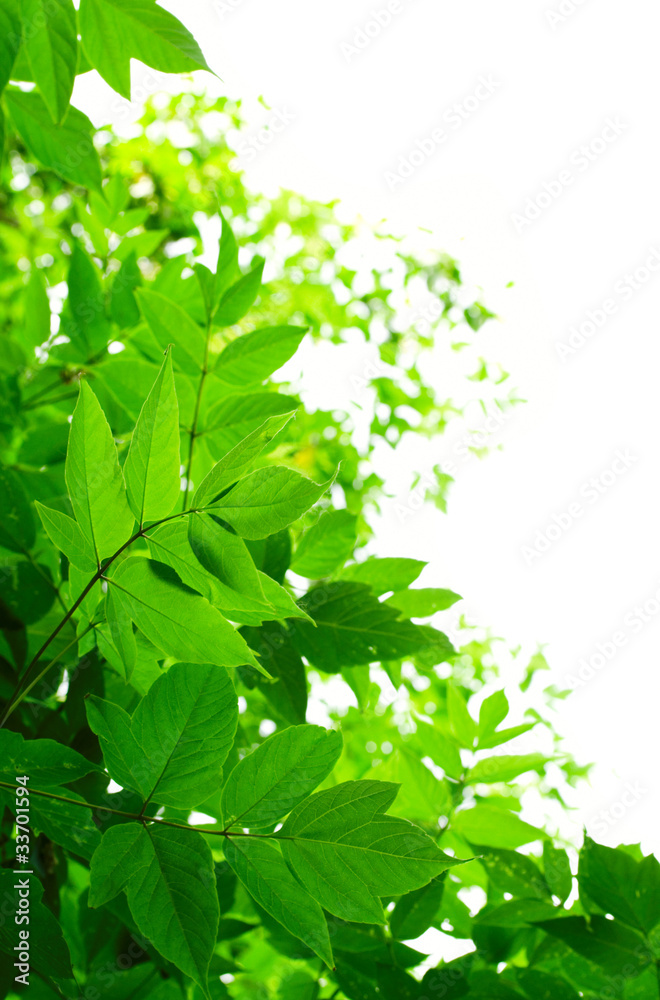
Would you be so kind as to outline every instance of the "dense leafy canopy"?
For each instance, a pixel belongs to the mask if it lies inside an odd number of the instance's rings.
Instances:
[[[0,549],[3,587],[0,603],[0,784],[3,918],[19,906],[14,868],[31,861],[31,987],[39,998],[276,998],[299,1000],[452,997],[554,1000],[619,996],[639,1000],[658,996],[660,866],[635,846],[603,847],[587,838],[579,854],[557,835],[557,822],[524,819],[527,790],[562,806],[562,789],[585,772],[558,750],[547,719],[530,701],[544,657],[537,653],[518,679],[531,708],[522,722],[495,681],[499,643],[461,628],[449,639],[444,629],[459,595],[435,582],[418,559],[376,556],[371,527],[381,484],[369,461],[378,447],[414,433],[438,436],[459,407],[424,380],[428,351],[463,349],[491,315],[477,300],[465,301],[456,263],[438,253],[414,255],[390,237],[369,233],[369,247],[389,263],[364,267],[354,251],[364,235],[325,207],[285,193],[273,200],[247,194],[224,136],[241,127],[239,107],[189,93],[147,110],[142,134],[128,142],[100,134],[70,101],[76,75],[95,69],[122,97],[130,97],[130,59],[169,73],[208,68],[198,44],[180,22],[153,0],[0,0],[0,87],[7,134],[0,221],[3,304],[0,361]],[[378,350],[379,365],[355,377],[355,392],[366,390],[374,414],[359,446],[347,413],[317,409],[277,374],[304,343],[345,345],[355,333]],[[0,982],[4,995],[15,995],[15,925],[4,918],[0,928]],[[433,297],[432,319],[411,316],[404,295],[414,285]],[[467,379],[486,393],[507,378],[480,360]],[[443,510],[450,474],[439,470],[425,490]],[[424,934],[441,933],[448,961],[430,960]],[[166,139],[171,122],[186,123],[188,146],[178,150]],[[210,257],[204,245],[212,222],[218,237]],[[22,801],[29,800],[30,837],[24,833]],[[281,260],[264,284],[264,262]]]

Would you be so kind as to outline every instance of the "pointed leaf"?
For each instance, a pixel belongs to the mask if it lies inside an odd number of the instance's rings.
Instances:
[[[260,539],[276,532],[287,526],[312,507],[331,485],[331,481],[322,484],[318,484],[285,467],[264,467],[245,477],[227,493],[206,507],[208,511],[215,512],[230,524],[241,537],[252,539]]]
[[[17,776],[28,775],[33,786],[40,788],[70,783],[100,769],[97,765],[87,760],[79,753],[65,745],[49,739],[25,739],[19,734],[4,728],[0,730],[0,780],[7,783],[15,784]]]
[[[421,588],[396,591],[384,602],[398,609],[404,618],[424,618],[429,617],[440,611],[446,610],[462,599],[459,595],[450,590],[437,588]]]
[[[172,368],[171,352],[169,351],[154,384],[142,408],[132,438],[124,469],[128,498],[132,510],[141,527],[145,520],[153,521],[167,516],[172,510],[180,494],[180,441],[178,404]]]
[[[131,878],[127,891],[128,905],[139,930],[161,954],[197,983],[206,991],[209,964],[216,940],[219,920],[219,910],[211,850],[201,834],[152,824],[142,830],[139,850],[147,861]]]
[[[35,502],[36,509],[47,535],[53,543],[67,558],[72,564],[84,572],[93,573],[97,568],[93,548],[74,519],[59,511]]]
[[[22,13],[25,49],[34,78],[54,123],[60,123],[68,112],[77,66],[77,31],[75,10],[71,0],[22,0]]]
[[[373,923],[383,922],[382,908],[378,897],[405,893],[424,885],[447,869],[462,862],[443,853],[425,833],[406,821],[384,814],[396,795],[398,786],[387,782],[365,780],[345,782],[311,796],[294,809],[279,833],[283,855],[289,865],[306,888],[327,909],[344,919]]]
[[[248,594],[266,604],[258,572],[245,543],[239,536],[227,530],[217,518],[207,514],[192,514],[188,520],[188,528],[190,545],[197,559],[206,570],[228,587],[240,593]]]
[[[337,730],[326,730],[319,726],[303,725],[289,728],[269,738],[252,753],[244,757],[230,774],[223,792],[223,812],[226,827],[234,826],[256,828],[272,826],[311,792],[331,772],[342,751],[342,736]]]
[[[250,894],[263,908],[292,934],[304,942],[332,969],[334,964],[327,925],[320,906],[301,886],[288,869],[282,857],[273,846],[263,841],[229,837],[225,845],[226,860]]]
[[[177,18],[151,0],[81,0],[79,18],[84,50],[90,62],[111,87],[130,101],[130,59],[134,58],[157,70],[168,73],[183,73],[199,69],[209,69],[206,61],[193,37]]]
[[[167,351],[170,346],[174,345],[176,350],[174,359],[178,368],[185,373],[198,376],[204,367],[206,352],[206,337],[200,326],[195,322],[183,308],[160,293],[141,288],[136,291],[135,295],[142,313],[154,336],[163,351]]]
[[[197,663],[214,663],[220,666],[235,666],[246,663],[259,667],[254,656],[240,635],[207,600],[179,582],[177,577],[160,564],[140,557],[132,557],[123,562],[109,584],[119,591],[121,602],[139,629],[166,655]]]
[[[377,558],[373,557],[362,562],[353,564],[343,569],[341,575],[342,579],[354,581],[368,585],[377,597],[389,591],[399,591],[408,587],[415,581],[427,564],[419,560],[404,558]]]
[[[92,545],[97,562],[112,555],[130,538],[134,522],[127,500],[123,476],[118,461],[116,448],[108,423],[96,397],[85,381],[80,385],[80,394],[72,419],[65,469],[66,482],[76,519],[84,535]]]
[[[240,441],[226,454],[216,464],[204,479],[195,493],[193,499],[193,507],[202,507],[208,504],[229,486],[237,482],[247,471],[266,445],[290,420],[293,410],[282,414],[277,414],[269,417]]]
[[[158,772],[156,781],[148,796],[161,804],[182,808],[194,808],[219,789],[222,775],[222,767],[232,746],[238,719],[238,702],[231,679],[224,668],[207,664],[177,663],[154,683],[133,713],[131,729],[138,743]]]
[[[137,645],[132,622],[124,607],[118,599],[114,588],[109,587],[106,596],[106,618],[113,644],[122,663],[126,680],[130,680],[137,661]]]
[[[55,125],[41,96],[36,92],[26,92],[12,89],[5,92],[5,100],[13,122],[20,136],[30,151],[46,168],[51,169],[65,179],[77,184],[101,191],[101,166],[93,141],[94,128],[87,116],[74,107],[70,107],[65,122],[59,125]]]
[[[95,908],[103,905],[118,895],[128,884],[141,868],[149,863],[148,841],[142,836],[143,830],[140,823],[123,823],[111,827],[104,833],[102,839],[91,860],[90,873],[89,907]]]
[[[297,627],[293,640],[300,653],[318,668],[329,673],[336,673],[344,666],[360,666],[377,661],[398,659],[437,647],[443,651],[443,643],[452,650],[445,636],[428,626],[422,626],[399,620],[397,611],[378,601],[367,586],[358,583],[339,581],[311,589],[300,602],[300,606],[312,616],[317,627],[302,623]]]
[[[254,302],[260,289],[264,264],[263,258],[257,258],[254,266],[234,284],[226,290],[221,297],[213,319],[214,325],[221,328],[231,326],[239,322],[248,311]]]
[[[289,326],[280,326],[261,329],[241,336],[232,341],[221,353],[214,371],[218,378],[228,385],[240,387],[262,382],[280,368],[293,356],[308,329]]]
[[[328,511],[322,515],[314,526],[304,533],[291,561],[291,569],[299,575],[312,579],[320,579],[327,576],[340,566],[350,557],[356,544],[357,530],[357,517],[346,510]]]

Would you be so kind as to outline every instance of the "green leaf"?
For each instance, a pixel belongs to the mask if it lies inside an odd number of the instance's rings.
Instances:
[[[0,7],[0,93],[4,90],[11,77],[11,73],[21,42],[22,28],[20,14],[20,5],[19,0],[4,0]]]
[[[146,520],[153,521],[167,516],[175,505],[181,491],[180,472],[180,441],[178,404],[172,368],[171,352],[169,351],[154,384],[142,408],[133,434],[129,451],[124,467],[128,499],[135,516],[141,527]]]
[[[441,903],[444,889],[444,877],[441,875],[431,880],[428,884],[402,896],[398,901],[389,919],[390,927],[393,936],[400,940],[412,940],[422,935],[432,925]]]
[[[110,328],[105,316],[105,297],[101,282],[99,269],[76,242],[72,252],[68,276],[68,305],[74,326],[70,332],[72,339],[80,338],[84,352],[88,358],[105,350],[110,336]]]
[[[327,925],[320,906],[301,886],[288,869],[280,853],[271,845],[263,841],[240,838],[228,838],[224,847],[226,860],[247,890],[260,906],[292,934],[301,940],[331,968],[334,964]]]
[[[79,21],[84,51],[91,64],[114,90],[130,101],[130,59],[134,58],[159,71],[169,73],[181,73],[208,68],[206,61],[193,37],[177,18],[151,0],[80,0]]]
[[[537,723],[533,722],[493,732],[487,736],[480,737],[477,746],[478,749],[488,749],[496,747],[530,731]]]
[[[180,518],[149,530],[146,536],[152,558],[172,568],[183,583],[197,591],[230,620],[250,625],[259,625],[265,620],[293,617],[304,617],[304,612],[299,609],[287,592],[264,574],[258,572],[258,584],[263,596],[258,599],[231,589],[209,573],[196,558],[190,546],[186,518]]]
[[[32,514],[28,497],[22,480],[18,474],[10,469],[0,466],[0,546],[14,552],[25,552],[33,547],[36,539],[34,519]]]
[[[110,287],[109,304],[109,312],[114,322],[122,329],[129,329],[135,326],[140,322],[141,316],[134,292],[141,285],[141,273],[138,266],[136,253],[133,251],[126,257],[119,272],[115,276]]]
[[[319,579],[327,576],[344,563],[351,555],[356,543],[357,531],[356,527],[357,517],[346,510],[328,511],[320,517],[317,523],[304,533],[291,561],[291,569],[299,575],[312,579]]]
[[[588,922],[582,917],[567,917],[539,922],[535,925],[550,935],[563,941],[573,950],[595,964],[600,966],[612,975],[620,975],[623,968],[628,966],[631,976],[638,975],[650,962],[651,954],[642,936],[620,923],[598,916],[592,916]]]
[[[440,611],[446,610],[462,598],[457,594],[450,590],[434,588],[422,588],[396,591],[384,602],[398,609],[405,618],[424,618],[429,617]]]
[[[198,377],[204,366],[206,351],[206,338],[202,329],[183,308],[160,293],[141,288],[134,293],[141,311],[155,338],[162,350],[166,351],[173,345],[176,349],[174,359],[178,368],[185,373]]]
[[[391,809],[392,813],[412,821],[435,825],[441,817],[447,817],[452,810],[451,795],[446,782],[437,778],[427,766],[406,746],[394,749],[372,773],[377,779],[395,783],[400,786],[399,794]]]
[[[158,777],[155,765],[151,762],[133,734],[130,715],[121,707],[94,695],[89,695],[85,703],[87,718],[90,729],[98,736],[105,764],[109,774],[120,786],[131,788],[140,793],[143,799],[147,798]]]
[[[472,844],[482,844],[498,848],[513,849],[548,836],[545,832],[524,822],[510,812],[486,805],[478,805],[472,808],[460,811],[455,815],[452,826],[455,832]]]
[[[256,258],[255,266],[224,292],[220,298],[213,320],[215,326],[222,328],[232,326],[245,316],[257,297],[261,284],[264,262],[263,258]]]
[[[269,466],[257,470],[240,481],[224,495],[208,506],[207,510],[215,512],[230,524],[241,537],[252,539],[263,538],[280,530],[296,520],[311,507],[329,488],[331,481],[322,484],[318,484],[287,468]],[[201,506],[196,500],[193,506]]]
[[[214,372],[225,384],[237,387],[252,385],[263,381],[284,365],[295,353],[308,329],[290,326],[279,326],[260,329],[236,338],[221,352]]]
[[[549,759],[542,754],[528,754],[519,756],[504,755],[487,758],[480,761],[469,771],[466,779],[468,783],[475,783],[479,782],[486,783],[507,782],[530,770],[538,771]]]
[[[70,107],[65,123],[54,125],[45,103],[38,93],[11,89],[5,92],[6,104],[15,127],[21,138],[30,151],[46,168],[51,169],[65,179],[85,187],[101,191],[101,166],[93,141],[94,128],[88,117],[74,107]]]
[[[129,830],[124,833],[112,832],[127,829],[123,826],[110,829],[92,861],[92,905],[100,905],[125,888],[130,911],[140,932],[168,960],[207,992],[208,970],[218,931],[219,909],[211,850],[202,835],[193,831],[160,826],[156,823],[144,827],[137,826],[138,835]],[[124,865],[118,863],[119,857],[123,858]]]
[[[109,425],[95,395],[84,380],[80,386],[80,394],[72,419],[65,469],[65,478],[76,520],[84,535],[91,544],[98,562],[114,554],[129,538],[135,522],[127,501],[123,476],[119,466],[116,448]]]
[[[563,902],[567,900],[571,893],[573,880],[569,859],[566,851],[554,846],[551,841],[546,840],[543,845],[543,862],[545,879],[551,892]]]
[[[29,964],[36,973],[67,979],[73,976],[68,945],[63,936],[61,927],[56,918],[43,901],[43,885],[35,875],[25,875],[18,871],[0,868],[0,892],[3,902],[3,911],[6,915],[0,923],[0,950],[11,958],[12,963],[18,960],[16,947],[19,943],[19,933],[21,929],[29,932]],[[19,912],[19,889],[24,888],[26,879],[29,884],[29,925],[18,925],[14,922],[13,915]],[[5,918],[12,914],[12,920]]]
[[[222,805],[226,828],[233,826],[256,829],[272,826],[314,790],[332,770],[342,752],[342,736],[337,730],[326,730],[319,726],[301,725],[283,730],[268,739],[253,752],[242,759],[230,774],[223,792]]]
[[[177,663],[155,682],[132,716],[131,730],[150,761],[157,766],[158,779],[148,795],[161,804],[193,809],[220,788],[223,766],[233,743],[238,720],[238,702],[231,679],[224,668],[207,664]]]
[[[229,486],[237,482],[247,471],[266,445],[291,419],[292,411],[282,414],[275,415],[268,418],[239,442],[215,465],[204,479],[193,496],[193,507],[202,507],[207,505]],[[257,470],[263,472],[267,470]]]
[[[22,17],[25,48],[34,79],[54,122],[59,124],[66,117],[75,79],[77,63],[77,31],[75,10],[71,0],[22,0]]]
[[[227,586],[240,593],[248,594],[266,604],[258,572],[245,543],[242,538],[227,530],[218,519],[206,514],[192,514],[188,520],[188,535],[191,548],[201,565],[211,574]]]
[[[443,853],[425,833],[406,821],[384,814],[395,798],[398,786],[387,782],[363,780],[345,782],[310,796],[293,811],[278,834],[285,859],[301,883],[324,908],[344,919],[370,923],[382,923],[384,919],[379,897],[402,894],[421,887],[450,867],[463,863]]]
[[[407,621],[399,621],[397,610],[378,602],[368,587],[357,583],[340,581],[312,588],[300,602],[300,606],[312,616],[318,627],[302,623],[295,629],[294,642],[300,653],[318,668],[330,673],[336,673],[344,666],[359,666],[377,661],[399,659],[437,646],[441,649],[446,637],[427,626],[415,625]]]
[[[579,994],[563,979],[559,979],[553,976],[549,976],[542,972],[533,969],[520,974],[520,983],[526,994],[532,1000],[580,1000]]]
[[[52,542],[66,557],[71,563],[83,572],[94,573],[97,567],[93,548],[74,519],[55,509],[46,507],[35,500],[35,506],[45,531]]]
[[[110,827],[103,835],[102,839],[91,860],[90,873],[89,907],[96,908],[102,906],[114,898],[125,888],[140,869],[149,863],[148,841],[143,836],[143,827],[137,823],[123,823]]]
[[[287,630],[277,621],[260,627],[244,629],[243,634],[250,647],[257,653],[262,664],[273,678],[277,678],[277,684],[257,676],[257,683],[265,697],[288,723],[295,725],[305,722],[307,706],[307,687],[305,667],[301,658],[293,646]]]
[[[495,908],[481,911],[477,919],[478,926],[520,927],[532,923],[560,916],[561,912],[556,909],[547,901],[531,898],[510,900]]]
[[[477,733],[477,727],[469,712],[463,696],[453,684],[449,683],[447,687],[447,710],[450,728],[460,746],[468,749],[472,749]]]
[[[139,557],[132,557],[123,562],[109,583],[119,591],[121,602],[136,625],[164,654],[180,660],[198,663],[214,663],[220,666],[237,666],[246,662],[258,667],[258,663],[240,635],[207,600],[185,586],[161,564]]]
[[[221,210],[219,210],[221,222],[221,236],[214,282],[213,305],[216,306],[226,291],[234,282],[240,273],[238,262],[238,249],[234,235]]]
[[[436,765],[440,766],[450,777],[460,780],[465,770],[461,760],[459,747],[455,740],[443,732],[435,725],[431,725],[420,720],[416,720],[417,729],[413,741],[417,749],[421,754],[430,756]]]
[[[30,276],[25,293],[25,307],[24,320],[20,332],[21,340],[32,349],[41,345],[47,341],[51,332],[51,312],[43,272],[34,265],[30,272]]]
[[[637,861],[625,851],[597,844],[586,836],[584,845],[580,853],[578,876],[581,895],[584,891],[601,909],[627,924],[646,933],[650,932],[660,921],[660,866],[655,858],[650,855],[642,861]]]
[[[32,828],[46,835],[49,839],[73,853],[89,860],[100,842],[101,836],[89,810],[84,804],[84,799],[76,793],[66,790],[66,797],[76,799],[81,805],[34,795],[30,803],[30,820]],[[56,794],[62,794],[62,790],[56,787],[50,790]]]
[[[376,596],[392,591],[399,591],[408,587],[415,581],[427,564],[423,561],[406,558],[378,558],[372,557],[360,563],[355,563],[343,569],[341,575],[342,579],[354,581],[368,585]]]
[[[205,418],[203,434],[205,442],[214,457],[223,455],[263,424],[267,417],[285,414],[291,414],[299,407],[299,401],[293,397],[273,392],[261,392],[246,394],[229,394],[210,406]]]
[[[509,710],[509,704],[503,689],[495,692],[484,700],[481,705],[479,715],[479,745],[481,746],[482,737],[487,736],[494,732],[499,724],[506,718]]]
[[[81,754],[61,743],[48,739],[38,739],[26,740],[19,734],[3,728],[0,732],[0,780],[14,785],[18,776],[29,776],[31,785],[40,788],[69,783],[79,779],[90,773],[99,771],[99,767],[84,758]]]
[[[118,599],[114,588],[108,587],[105,604],[106,610],[106,617],[113,644],[121,661],[126,679],[130,680],[137,663],[137,645],[131,619]]]
[[[543,899],[550,902],[550,888],[536,863],[529,857],[513,850],[498,849],[473,842],[472,846],[481,863],[487,871],[489,880],[499,892],[508,893],[517,897]]]

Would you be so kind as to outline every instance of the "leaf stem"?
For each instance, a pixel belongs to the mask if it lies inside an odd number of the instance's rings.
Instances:
[[[207,830],[201,827],[178,823],[162,819],[124,811],[101,805],[89,803],[85,801],[30,788],[30,794],[40,796],[90,809],[94,812],[105,812],[144,823],[147,821],[157,823],[164,826],[228,838],[233,837],[241,837],[259,839],[296,839],[291,837],[282,837],[277,834],[261,834],[247,833],[243,831],[213,830]],[[21,787],[7,782],[0,781],[0,787],[15,791]]]
[[[145,536],[146,531],[151,530],[162,524],[191,513],[185,509],[151,524],[147,528],[143,527],[130,538],[96,571],[75,602],[68,610],[32,659],[10,695],[5,715],[0,723],[0,729],[4,726],[7,720],[22,700],[26,692],[21,693],[23,686],[28,679],[32,670],[41,658],[46,650],[71,618],[95,584],[101,580],[107,570],[118,557],[131,545],[140,538]],[[54,659],[42,673],[40,677],[54,664]],[[72,645],[70,644],[59,655],[61,656]]]

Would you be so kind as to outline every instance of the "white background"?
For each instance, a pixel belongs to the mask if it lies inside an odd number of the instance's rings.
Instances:
[[[632,293],[620,285],[660,244],[660,162],[657,124],[657,14],[648,0],[586,0],[575,6],[568,0],[465,0],[461,3],[402,0],[399,11],[358,51],[346,49],[384,2],[285,0],[167,0],[165,5],[191,29],[229,95],[264,99],[294,119],[249,166],[255,184],[287,187],[315,197],[340,199],[367,218],[386,218],[408,230],[432,229],[438,248],[457,254],[467,280],[483,288],[483,299],[500,317],[482,333],[528,403],[500,432],[504,451],[461,465],[446,518],[432,508],[402,521],[386,508],[380,554],[417,555],[433,562],[424,581],[462,592],[471,616],[512,641],[545,641],[553,673],[544,677],[559,686],[619,630],[626,645],[560,708],[558,725],[572,754],[599,765],[576,799],[575,820],[604,843],[643,842],[645,849],[660,849],[657,771],[660,603],[648,605],[647,623],[637,631],[626,615],[660,590],[658,492],[658,272],[647,272]],[[404,183],[388,184],[386,175],[439,125],[448,137]],[[556,346],[610,298],[614,312],[575,353],[561,361]],[[522,550],[576,501],[584,511],[543,554],[526,560]],[[529,224],[516,226],[514,217],[566,169],[573,181]],[[75,101],[99,123],[111,116],[117,95],[87,82]],[[498,85],[458,129],[442,118],[475,90],[481,77],[490,78]],[[634,457],[631,466],[592,503],[580,490],[611,467],[618,449]],[[594,146],[587,170],[576,151],[601,135],[609,118],[619,122],[617,138]]]

